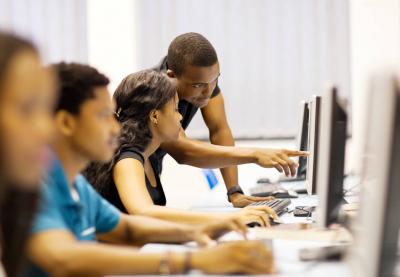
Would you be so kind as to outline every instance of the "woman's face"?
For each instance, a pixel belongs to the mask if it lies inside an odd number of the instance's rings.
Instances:
[[[27,50],[21,52],[13,57],[5,71],[0,89],[0,147],[2,171],[7,182],[19,185],[28,189],[38,184],[49,161],[48,145],[52,137],[53,129],[53,111],[56,98],[55,91],[55,80],[53,75],[49,70],[43,67],[37,54],[31,51]]]
[[[181,126],[182,115],[179,113],[178,108],[179,99],[177,94],[175,94],[175,97],[168,102],[161,111],[159,119],[157,128],[162,138],[162,142],[168,141],[177,140]]]

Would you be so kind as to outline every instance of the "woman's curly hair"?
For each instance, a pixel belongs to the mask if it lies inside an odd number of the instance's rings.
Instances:
[[[131,147],[135,147],[139,151],[143,152],[150,143],[153,137],[150,127],[150,120],[149,116],[151,111],[163,109],[164,106],[176,96],[176,88],[168,76],[164,73],[152,70],[144,70],[139,72],[131,74],[124,78],[116,90],[113,97],[116,105],[116,116],[121,125],[121,132],[119,138],[119,146],[116,151],[112,160],[108,163],[93,163],[85,170],[84,174],[90,182],[100,194],[107,195],[110,191],[110,184],[112,184],[112,170],[117,157],[125,150]]]

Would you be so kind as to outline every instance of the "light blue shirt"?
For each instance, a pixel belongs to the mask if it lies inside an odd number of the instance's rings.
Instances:
[[[50,230],[66,230],[72,233],[78,241],[96,241],[96,233],[105,233],[114,229],[120,221],[120,212],[97,193],[82,175],[78,175],[75,179],[74,186],[80,199],[75,201],[71,195],[71,190],[62,166],[59,160],[55,159],[52,167],[49,171],[48,176],[42,188],[40,208],[33,224],[31,233],[34,234]],[[48,276],[47,274],[34,265],[30,265],[27,276]]]

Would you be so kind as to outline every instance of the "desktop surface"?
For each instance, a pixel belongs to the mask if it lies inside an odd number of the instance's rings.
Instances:
[[[344,262],[336,261],[312,262],[304,262],[299,260],[299,251],[303,248],[313,246],[324,246],[328,243],[321,241],[299,240],[290,240],[278,238],[273,240],[272,246],[278,273],[270,276],[306,276],[317,277],[342,276],[344,277],[351,276],[347,267]],[[212,190],[206,191],[200,195],[193,195],[193,191],[197,187],[193,178],[197,174],[190,174],[187,179],[180,179],[187,186],[193,186],[191,190],[191,194],[188,200],[192,203],[188,208],[195,211],[206,211],[225,212],[238,211],[227,200],[225,186],[221,183]],[[244,165],[239,167],[239,182],[244,191],[248,193],[250,188],[256,186],[258,178],[267,177],[272,180],[279,180],[280,173],[272,169],[265,169],[255,165]],[[238,142],[237,145],[242,146],[292,148],[296,145],[295,140],[277,140],[273,141],[248,141]],[[143,252],[185,251],[189,249],[196,249],[193,244],[188,246],[182,245],[149,244],[141,248]],[[299,194],[298,198],[290,199],[291,203],[288,208],[292,210],[297,206],[318,206],[318,199],[317,195]],[[309,218],[305,217],[294,217],[292,213],[286,213],[279,217],[286,224],[314,223],[315,211],[313,217]],[[285,182],[281,184],[286,188],[291,189],[295,187],[305,186],[305,181],[300,181],[296,182]],[[345,189],[350,189],[353,187],[355,193],[357,190],[356,184],[358,180],[353,178],[346,180],[344,185]],[[181,166],[167,160],[166,167],[176,167],[173,171],[178,172],[182,171]],[[175,178],[167,181],[176,187]],[[216,171],[219,180],[223,180],[218,171]],[[192,272],[191,275],[202,275],[198,272]],[[252,233],[255,228],[249,228],[250,235]],[[199,173],[199,182],[203,181]]]

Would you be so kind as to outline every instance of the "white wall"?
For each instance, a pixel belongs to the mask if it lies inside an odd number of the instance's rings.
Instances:
[[[362,164],[363,150],[365,142],[365,127],[368,122],[365,122],[365,115],[366,95],[369,77],[378,70],[383,68],[400,66],[400,0],[352,0],[350,3],[350,17],[351,71],[352,110],[353,124],[352,132],[353,136],[353,147],[351,165],[355,173],[360,173]]]
[[[137,53],[134,42],[136,38],[134,23],[135,25],[134,1],[128,0],[120,0],[116,1],[104,0],[87,0],[87,18],[88,62],[107,75],[111,79],[111,83],[109,87],[112,93],[119,83],[127,74],[131,73],[136,69]]]
[[[222,69],[220,84],[225,97],[227,114],[234,133],[237,137],[266,137],[289,136],[297,133],[298,101],[321,91],[321,84],[327,80],[338,84],[342,93],[349,96],[348,0],[289,0],[285,1],[273,0],[201,0],[117,0],[0,0],[0,28],[8,28],[33,38],[43,50],[46,61],[66,60],[90,63],[111,78],[111,93],[126,74],[154,65],[166,53],[168,45],[175,36],[184,32],[193,31],[201,32],[211,40],[218,52]],[[207,130],[198,115],[189,129],[190,136],[207,137]]]
[[[135,41],[136,37],[135,30],[135,2],[131,0],[120,0],[116,1],[100,0],[0,0],[0,30],[10,31],[33,40],[38,46],[46,62],[57,62],[62,60],[87,63],[94,66],[111,78],[110,89],[112,92],[125,75],[136,70],[137,54]]]
[[[86,0],[0,0],[0,30],[12,32],[30,39],[36,44],[40,51],[43,59],[47,63],[58,62],[62,60],[87,63],[86,14]]]
[[[208,38],[217,50],[221,67],[220,85],[225,98],[226,111],[235,137],[266,137],[292,136],[297,133],[299,101],[321,92],[322,85],[326,80],[338,85],[342,94],[349,97],[348,0],[217,0],[135,0],[136,8],[136,42],[139,53],[138,69],[147,68],[156,64],[167,52],[168,44],[178,35],[187,32],[199,32]],[[207,137],[208,133],[202,120],[201,115],[197,115],[188,130],[188,135],[193,137]]]

